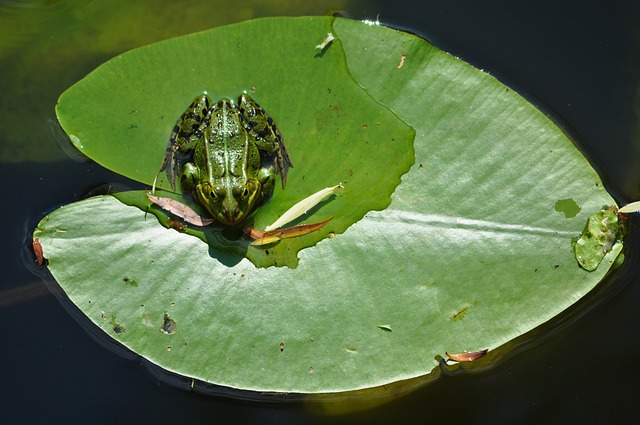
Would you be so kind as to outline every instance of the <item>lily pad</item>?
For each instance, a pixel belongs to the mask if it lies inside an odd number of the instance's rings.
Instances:
[[[394,192],[388,209],[369,212],[344,232],[301,251],[298,267],[258,267],[233,253],[213,250],[196,238],[159,225],[155,217],[110,196],[92,198],[61,208],[43,219],[35,232],[51,271],[69,297],[103,332],[167,370],[215,384],[259,391],[322,393],[369,388],[429,374],[437,365],[434,356],[495,349],[552,318],[585,295],[604,277],[623,247],[617,239],[593,272],[580,268],[572,250],[589,217],[614,202],[590,165],[559,128],[529,103],[494,78],[437,49],[418,37],[381,26],[334,18],[272,18],[212,31],[235,48],[228,35],[240,29],[247,34],[261,34],[264,40],[288,40],[276,49],[262,50],[262,62],[274,61],[287,68],[284,45],[306,39],[318,45],[330,30],[336,37],[319,61],[341,54],[348,72],[370,96],[415,129],[415,162]],[[573,218],[557,212],[557,200],[572,199],[579,208]],[[221,79],[238,77],[215,69]],[[274,112],[286,104],[274,102]],[[345,201],[344,210],[354,207]]]

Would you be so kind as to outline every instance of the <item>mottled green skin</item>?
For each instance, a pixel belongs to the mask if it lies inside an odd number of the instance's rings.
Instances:
[[[182,190],[191,194],[194,200],[203,207],[217,220],[225,224],[231,225],[241,222],[251,213],[253,209],[272,194],[275,182],[275,175],[280,172],[283,189],[286,184],[287,169],[292,165],[282,137],[273,120],[252,98],[245,94],[240,96],[237,105],[225,97],[213,105],[207,94],[197,97],[181,117],[174,128],[161,169],[166,171],[171,186],[175,189],[175,177],[179,174]]]

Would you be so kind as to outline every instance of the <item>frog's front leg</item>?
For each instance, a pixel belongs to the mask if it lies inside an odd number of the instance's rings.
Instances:
[[[273,156],[273,165],[276,172],[280,173],[282,186],[285,187],[288,168],[293,167],[283,138],[272,117],[254,100],[248,94],[242,94],[238,100],[238,108],[245,122],[247,129],[254,140],[256,145],[261,153],[261,157]]]
[[[196,98],[178,120],[175,125],[169,140],[160,170],[160,172],[165,171],[171,187],[175,190],[175,180],[180,171],[185,164],[193,159],[193,150],[196,144],[201,138],[204,130],[208,124],[209,115],[211,111],[211,100],[205,93]]]
[[[183,164],[181,169],[180,180],[180,184],[182,191],[186,192],[191,193],[197,184],[199,180],[199,169],[191,162],[187,162]]]
[[[275,174],[273,169],[273,165],[269,165],[271,166],[261,168],[258,173],[258,180],[261,185],[261,194],[259,202],[266,200],[273,192],[275,184]]]

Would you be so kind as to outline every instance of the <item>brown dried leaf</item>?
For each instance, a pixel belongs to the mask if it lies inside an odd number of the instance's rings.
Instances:
[[[455,353],[451,353],[445,352],[449,359],[457,362],[470,362],[478,359],[484,356],[488,351],[488,349],[478,351],[470,352]]]
[[[242,228],[243,231],[249,238],[254,239],[258,239],[264,236],[265,232],[247,226]]]
[[[201,227],[203,227],[213,223],[214,219],[203,217],[201,216],[188,206],[174,199],[157,197],[147,193],[147,197],[152,203],[184,220],[189,223]]]
[[[333,217],[331,217],[321,222],[296,226],[270,231],[261,231],[248,227],[243,228],[243,230],[248,236],[255,240],[250,244],[256,246],[264,245],[276,242],[282,239],[300,236],[310,233],[321,228],[327,224]]]
[[[179,232],[184,232],[187,227],[187,226],[182,223],[181,221],[171,218],[169,218],[167,222],[168,227],[173,229]]]
[[[39,241],[39,238],[35,237],[33,241],[33,250],[35,254],[37,264],[40,265],[44,264],[44,259],[42,247]]]

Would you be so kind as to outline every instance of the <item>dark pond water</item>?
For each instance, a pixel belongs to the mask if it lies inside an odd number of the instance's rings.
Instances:
[[[4,327],[0,362],[3,366],[0,405],[1,423],[72,423],[95,424],[118,423],[323,423],[386,422],[509,423],[608,422],[636,418],[639,374],[635,359],[640,350],[638,306],[640,302],[638,243],[629,239],[626,265],[567,314],[527,336],[506,359],[489,370],[454,376],[442,376],[434,383],[368,411],[328,417],[312,412],[306,404],[264,403],[197,394],[171,386],[134,356],[125,356],[93,338],[84,321],[71,315],[43,283],[47,272],[34,267],[28,249],[32,228],[43,215],[103,183],[133,184],[96,165],[72,161],[57,142],[53,109],[57,95],[97,64],[122,51],[158,39],[254,17],[281,14],[322,14],[335,2],[309,6],[306,1],[186,2],[179,9],[172,2],[156,1],[148,15],[122,5],[134,2],[113,1],[107,8],[101,2],[0,0],[0,183],[4,229],[0,249],[4,273],[0,283],[0,322]],[[422,34],[443,49],[498,77],[557,119],[575,138],[579,146],[598,168],[612,193],[622,202],[640,199],[640,175],[638,167],[640,140],[640,7],[632,2],[583,2],[482,0],[364,1],[345,3],[349,17],[375,20]],[[631,219],[632,231],[637,227],[637,219]],[[126,15],[147,17],[127,20]],[[173,16],[161,14],[169,8]]]

